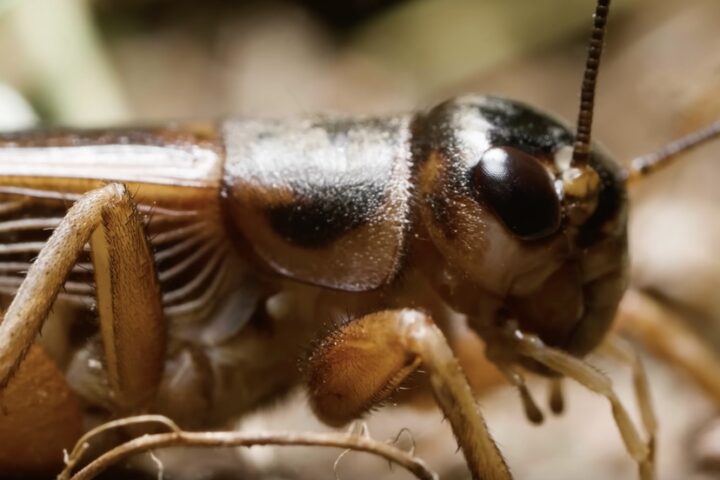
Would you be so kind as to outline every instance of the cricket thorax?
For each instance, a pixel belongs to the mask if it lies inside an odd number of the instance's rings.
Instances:
[[[399,270],[409,224],[410,174],[411,151],[409,117],[364,120],[320,117],[285,121],[265,121],[239,120],[226,122],[224,126],[227,154],[224,195],[229,216],[256,255],[273,270],[282,275],[320,286],[349,291],[362,291],[376,288],[389,282]]]

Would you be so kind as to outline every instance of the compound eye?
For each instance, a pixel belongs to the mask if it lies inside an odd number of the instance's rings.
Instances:
[[[494,147],[486,151],[471,172],[471,185],[478,201],[495,213],[508,229],[522,239],[530,240],[544,237],[556,232],[560,225],[561,205],[550,174],[536,158],[512,147]]]

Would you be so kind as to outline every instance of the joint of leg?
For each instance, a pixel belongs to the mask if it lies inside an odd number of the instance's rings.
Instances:
[[[323,339],[308,360],[309,366],[308,391],[312,408],[320,419],[331,425],[342,425],[358,417],[393,393],[407,377],[419,366],[421,359],[414,346],[424,338],[427,323],[424,315],[410,310],[376,312],[344,325]]]

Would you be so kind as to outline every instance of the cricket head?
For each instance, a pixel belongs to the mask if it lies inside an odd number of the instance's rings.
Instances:
[[[623,171],[599,146],[594,145],[586,161],[580,164],[573,161],[574,132],[560,121],[527,105],[508,99],[484,96],[467,96],[444,103],[430,111],[424,120],[425,135],[424,156],[418,169],[419,209],[425,230],[448,265],[445,274],[438,277],[438,288],[455,308],[469,315],[488,314],[486,304],[495,305],[490,315],[514,320],[522,331],[536,334],[547,343],[581,356],[595,347],[609,327],[625,287],[627,263],[626,192]],[[466,292],[475,292],[476,297],[468,299]]]

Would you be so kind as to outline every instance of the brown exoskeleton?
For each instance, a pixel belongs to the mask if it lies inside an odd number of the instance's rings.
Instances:
[[[369,120],[311,118],[293,121],[238,121],[152,130],[88,132],[36,132],[3,136],[0,151],[0,249],[2,274],[0,288],[12,300],[0,329],[0,387],[10,381],[57,298],[83,309],[96,309],[101,325],[97,334],[77,335],[86,326],[80,318],[67,336],[74,353],[63,365],[71,386],[87,404],[115,415],[147,410],[166,414],[192,427],[216,424],[267,400],[296,381],[294,363],[301,348],[334,313],[343,312],[353,319],[320,342],[308,361],[311,400],[317,415],[332,424],[343,424],[384,399],[415,367],[425,364],[475,477],[509,478],[507,467],[485,428],[459,368],[434,322],[442,326],[449,309],[463,314],[488,343],[490,356],[520,389],[530,412],[534,411],[517,368],[518,364],[546,375],[571,376],[609,399],[627,446],[645,478],[652,476],[653,419],[646,392],[640,395],[649,440],[642,439],[613,392],[609,379],[579,359],[602,343],[626,285],[626,175],[590,141],[592,97],[607,4],[601,0],[577,136],[563,124],[518,102],[482,96],[461,97],[424,113]]]

